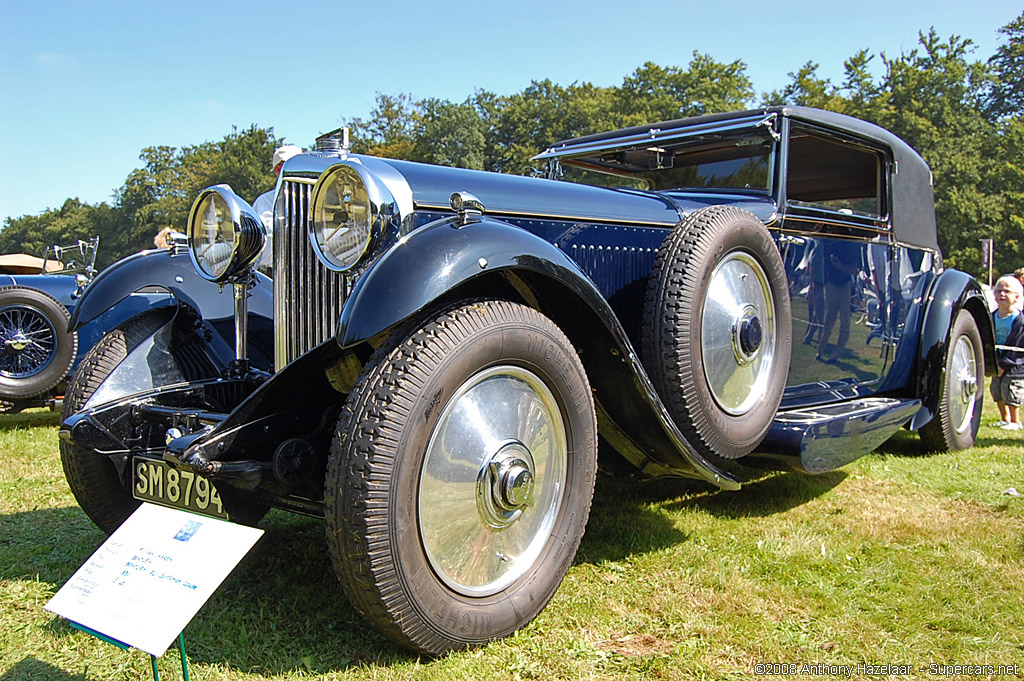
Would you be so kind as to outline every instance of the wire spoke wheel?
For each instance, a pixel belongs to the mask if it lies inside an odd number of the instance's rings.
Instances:
[[[45,395],[66,377],[77,356],[78,342],[77,333],[66,331],[70,315],[67,309],[56,299],[38,289],[21,286],[0,287],[0,400],[20,400]]]
[[[19,305],[0,308],[0,341],[3,345],[3,351],[0,355],[0,375],[9,378],[27,378],[43,370],[55,354],[57,345],[56,337],[57,333],[52,322],[39,310]]]

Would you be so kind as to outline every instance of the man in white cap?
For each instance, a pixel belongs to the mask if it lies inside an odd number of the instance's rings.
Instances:
[[[265,271],[269,270],[272,265],[273,243],[273,209],[275,189],[271,189],[258,197],[253,204],[253,208],[259,215],[267,232],[267,242],[260,260],[259,268]],[[273,156],[273,169],[276,175],[280,175],[284,162],[302,152],[300,147],[293,145],[284,145],[276,149]]]

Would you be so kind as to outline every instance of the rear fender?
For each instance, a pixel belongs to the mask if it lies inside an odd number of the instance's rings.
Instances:
[[[987,375],[992,375],[995,365],[994,332],[982,289],[974,277],[956,269],[947,269],[936,278],[927,297],[919,342],[915,368],[911,373],[910,385],[914,396],[922,400],[922,407],[908,427],[912,430],[916,430],[928,423],[937,411],[945,370],[946,355],[950,341],[949,335],[955,318],[961,309],[966,310],[975,318],[981,336]]]

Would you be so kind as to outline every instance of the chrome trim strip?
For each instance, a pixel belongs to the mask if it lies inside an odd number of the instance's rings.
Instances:
[[[501,215],[511,217],[540,218],[554,220],[566,220],[584,222],[591,224],[599,224],[603,223],[614,224],[651,226],[662,227],[670,227],[676,225],[677,221],[666,221],[662,222],[621,219],[606,217],[585,216],[578,214],[560,214],[544,212],[487,210],[487,214],[491,216]],[[450,206],[426,202],[415,202],[415,210],[438,210],[448,213],[452,212]]]
[[[887,235],[891,234],[891,230],[887,222],[885,226],[865,224],[855,220],[843,221],[830,216],[823,216],[818,218],[800,215],[788,214],[784,217],[785,222],[800,222],[816,224],[826,224],[834,226],[852,227],[852,228],[875,232],[881,235]],[[870,220],[870,218],[865,218],[865,220]]]

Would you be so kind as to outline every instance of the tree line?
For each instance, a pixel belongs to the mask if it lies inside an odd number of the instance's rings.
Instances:
[[[561,139],[663,120],[778,104],[798,104],[836,111],[875,122],[904,138],[933,168],[940,245],[947,265],[984,275],[980,239],[993,238],[995,243],[994,271],[1009,272],[1024,264],[1024,12],[1001,29],[996,53],[978,60],[972,40],[956,36],[942,38],[932,29],[920,34],[917,46],[896,56],[859,51],[844,62],[844,77],[838,84],[818,74],[819,65],[811,60],[790,75],[783,89],[757,95],[742,60],[725,63],[695,51],[685,67],[644,63],[615,87],[586,83],[558,84],[546,79],[532,82],[520,92],[503,96],[480,89],[461,102],[379,92],[369,117],[348,120],[354,151],[386,157],[515,174],[533,173],[530,157]],[[48,245],[101,235],[100,265],[152,245],[152,236],[166,225],[183,230],[191,202],[201,189],[215,183],[229,183],[239,195],[251,200],[274,184],[270,163],[274,148],[280,143],[271,128],[234,129],[220,141],[179,148],[159,146],[142,150],[142,167],[131,172],[110,203],[92,205],[73,199],[39,215],[8,219],[0,233],[0,251],[39,253]]]

